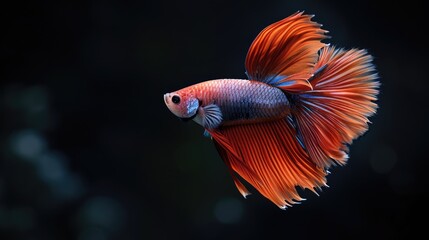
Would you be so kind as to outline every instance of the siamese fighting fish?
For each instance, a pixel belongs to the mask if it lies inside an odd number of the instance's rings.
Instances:
[[[379,79],[372,57],[365,49],[353,48],[349,49],[339,48],[323,42],[328,39],[327,31],[322,29],[322,25],[312,20],[315,16],[299,11],[264,28],[253,41],[247,53],[245,64],[247,79],[235,79],[227,78],[204,81],[164,95],[164,101],[171,113],[184,120],[192,120],[204,128],[205,135],[211,138],[220,157],[226,165],[239,192],[245,197],[250,194],[249,185],[280,208],[285,209],[304,200],[298,192],[298,188],[308,189],[318,195],[327,184],[326,176],[332,166],[347,164],[350,143],[368,130],[369,119],[377,110],[377,96],[379,92]]]

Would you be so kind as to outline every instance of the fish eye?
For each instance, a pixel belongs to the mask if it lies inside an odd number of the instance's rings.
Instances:
[[[179,104],[181,99],[180,98],[180,97],[176,95],[172,97],[172,102],[176,104]]]

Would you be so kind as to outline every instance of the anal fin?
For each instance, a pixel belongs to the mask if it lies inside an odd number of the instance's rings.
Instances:
[[[235,183],[237,187],[242,194],[248,192],[242,184],[238,181],[234,175],[236,173],[249,183],[264,196],[270,200],[279,207],[283,209],[302,200],[297,191],[296,187],[300,187],[304,189],[309,189],[314,192],[321,187],[326,185],[326,172],[309,159],[308,155],[296,139],[296,134],[295,130],[285,118],[280,120],[260,123],[221,127],[215,130],[208,130],[211,134],[220,155],[230,169]]]

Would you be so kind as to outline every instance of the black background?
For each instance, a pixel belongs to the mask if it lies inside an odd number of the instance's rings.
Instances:
[[[369,1],[92,1],[80,2],[30,1],[2,7],[0,104],[0,239],[77,239],[82,240],[127,239],[299,239],[401,238],[425,231],[428,185],[426,174],[428,121],[427,74],[427,12],[422,3],[396,1],[385,4]],[[251,42],[264,27],[299,10],[315,15],[314,20],[322,24],[332,38],[324,41],[343,48],[365,48],[372,54],[382,83],[378,110],[367,133],[355,141],[350,148],[350,160],[346,166],[333,168],[328,178],[329,188],[324,188],[319,196],[307,191],[301,193],[307,200],[283,211],[257,193],[243,199],[236,189],[226,168],[209,139],[202,136],[203,129],[194,123],[182,123],[167,110],[162,99],[162,94],[202,81],[219,78],[244,78],[244,59]]]

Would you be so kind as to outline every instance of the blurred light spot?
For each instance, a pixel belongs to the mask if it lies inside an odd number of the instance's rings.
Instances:
[[[11,146],[14,153],[21,157],[31,160],[38,156],[44,151],[46,147],[46,143],[44,139],[40,134],[33,130],[23,130],[14,134],[11,138]]]
[[[37,164],[38,172],[41,178],[48,182],[57,181],[58,181],[65,176],[66,172],[65,166],[65,160],[63,156],[58,153],[52,152],[47,152],[39,157],[37,160]]]
[[[66,165],[66,159],[64,155],[59,152],[54,151],[50,151],[43,154],[34,161],[37,171],[38,175],[50,186],[55,194],[55,196],[61,199],[69,199],[67,200],[75,199],[80,196],[83,192],[83,185],[81,180],[79,176],[71,174]]]
[[[124,223],[124,215],[125,215],[123,207],[116,201],[114,199],[106,197],[96,197],[87,201],[82,208],[80,214],[80,221],[81,227],[85,228],[93,226],[107,229],[112,230],[117,230],[121,229]]]
[[[53,188],[53,192],[56,193],[56,196],[61,198],[70,200],[75,199],[79,197],[83,194],[84,190],[84,187],[81,178],[77,175],[71,174],[67,174],[57,181],[51,182],[51,187]]]
[[[218,221],[222,223],[228,224],[232,224],[237,223],[239,222],[242,216],[243,212],[243,207],[241,202],[236,199],[231,198],[229,199],[223,199],[219,201],[216,205],[214,210],[214,214]]]
[[[378,146],[373,152],[370,158],[370,162],[371,166],[375,172],[382,174],[388,173],[392,170],[395,165],[397,161],[397,155],[393,148],[387,145],[378,145]]]
[[[21,98],[23,103],[26,108],[30,111],[36,112],[45,110],[47,107],[48,98],[47,97],[47,92],[45,88],[40,86],[35,86],[30,88],[29,88],[24,91]]]

